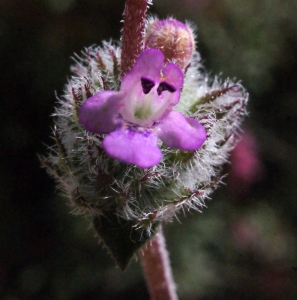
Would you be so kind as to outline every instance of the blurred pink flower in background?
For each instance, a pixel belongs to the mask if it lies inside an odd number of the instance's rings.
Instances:
[[[263,165],[259,157],[259,151],[256,140],[252,133],[246,130],[242,135],[241,139],[231,154],[230,160],[231,162],[228,180],[228,186],[232,193],[236,195],[241,195],[247,193],[251,185],[261,179],[263,174]]]

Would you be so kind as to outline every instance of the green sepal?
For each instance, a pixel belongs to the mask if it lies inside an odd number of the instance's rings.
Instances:
[[[96,231],[101,239],[102,240],[119,267],[123,271],[126,269],[131,259],[136,251],[147,241],[153,237],[156,233],[158,229],[159,222],[154,222],[150,229],[146,228],[137,228],[137,223],[133,221],[123,219],[116,215],[115,211],[107,211],[109,212],[104,212],[104,214],[100,216],[96,216],[93,220],[93,224]]]

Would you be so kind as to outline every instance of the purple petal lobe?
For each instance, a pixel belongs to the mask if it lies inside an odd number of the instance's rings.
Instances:
[[[121,86],[121,91],[127,92],[130,91],[133,86],[140,82],[142,76],[144,75],[148,78],[152,79],[154,82],[159,81],[160,77],[160,72],[162,68],[164,59],[162,52],[156,49],[147,49],[140,54],[131,70],[125,75],[122,81]]]
[[[141,131],[128,128],[121,127],[121,128],[107,135],[103,142],[103,146],[107,154],[123,162],[130,164],[134,164],[141,168],[148,168],[158,164],[162,158],[162,154],[160,150],[157,145],[158,141],[157,135],[152,132],[148,131]]]
[[[168,63],[164,69],[162,71],[165,78],[166,82],[170,83],[180,89],[182,87],[184,79],[184,75],[182,71],[176,64],[172,63]]]
[[[173,86],[176,90],[176,92],[172,94],[171,105],[175,105],[179,102],[180,96],[180,90],[183,85],[184,79],[184,75],[182,71],[178,66],[173,63],[168,63],[162,72],[164,77],[164,81],[170,86]]]
[[[113,91],[100,91],[89,98],[83,103],[79,110],[79,121],[88,131],[100,134],[108,133],[112,131],[116,128],[117,124],[117,120],[118,110],[121,104],[120,102],[121,98],[119,92]]]
[[[162,141],[165,145],[169,147],[178,148],[184,150],[195,150],[201,147],[206,139],[206,133],[204,127],[196,120],[191,118],[187,118],[179,112],[172,110],[161,120],[159,127],[159,136]]]

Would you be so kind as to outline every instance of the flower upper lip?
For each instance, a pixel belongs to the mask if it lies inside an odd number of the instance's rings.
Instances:
[[[158,137],[166,146],[179,148],[185,150],[196,150],[202,145],[206,138],[206,134],[202,125],[196,120],[188,118],[171,108],[179,102],[184,76],[182,71],[177,65],[170,63],[164,66],[164,57],[161,51],[154,49],[147,49],[140,54],[131,70],[124,76],[119,92],[106,90],[98,92],[84,102],[79,111],[79,122],[89,131],[101,134],[108,134],[103,141],[103,147],[109,155],[124,162],[136,165],[143,168],[147,168],[159,163],[162,157],[161,151],[158,147]]]

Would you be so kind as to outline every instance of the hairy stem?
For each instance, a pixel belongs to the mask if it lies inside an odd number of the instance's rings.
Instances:
[[[173,278],[168,253],[166,249],[165,241],[163,233],[161,227],[159,231],[153,239],[149,241],[141,248],[141,252],[140,256],[144,273],[150,294],[152,300],[176,300],[178,299],[176,291],[176,287]]]
[[[144,38],[146,22],[146,17],[147,7],[150,2],[149,0],[126,0],[124,12],[124,23],[122,39],[121,67],[121,78],[130,70],[139,54],[144,48]]]

